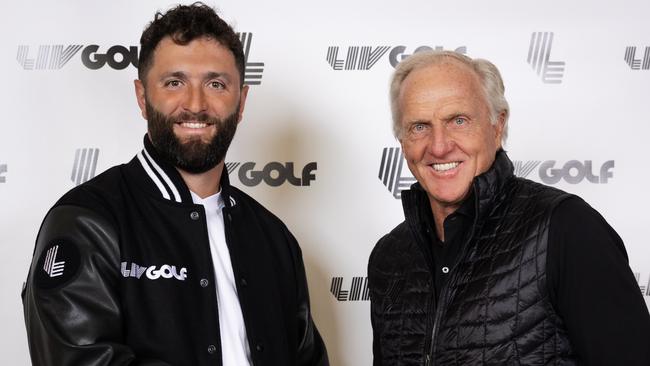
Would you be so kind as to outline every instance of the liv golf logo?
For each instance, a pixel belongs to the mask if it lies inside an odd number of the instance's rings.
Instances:
[[[408,189],[416,180],[410,173],[409,169],[404,169],[404,164],[405,160],[400,147],[388,147],[383,149],[380,167],[378,177],[396,199],[401,199],[401,191]],[[402,175],[407,172],[409,174]]]
[[[75,184],[76,186],[87,181],[95,176],[98,158],[100,150],[96,148],[80,148],[76,150],[73,168],[72,170],[71,179]]]
[[[130,46],[115,45],[108,47],[103,47],[95,44],[87,45],[72,44],[68,45],[56,44],[58,45],[39,45],[35,51],[27,45],[19,45],[17,50],[16,59],[20,66],[25,70],[60,70],[74,57],[81,51],[81,60],[83,65],[89,69],[96,70],[107,66],[116,70],[122,70],[131,65],[136,68],[138,64],[138,46]],[[245,78],[244,83],[248,85],[260,85],[264,66],[264,62],[249,62],[253,34],[247,32],[237,33],[243,46],[245,61]]]
[[[264,62],[253,62],[249,61],[249,58],[253,35],[253,33],[243,32],[241,33],[237,33],[243,46],[245,62],[245,77],[244,84],[249,85],[260,85],[264,68]]]
[[[645,47],[645,51],[643,53],[643,58],[639,59],[636,58],[637,54],[637,47],[633,46],[627,46],[626,49],[624,59],[629,66],[633,70],[650,70],[650,46]]]
[[[558,184],[562,180],[570,184],[578,184],[585,181],[596,184],[607,184],[613,176],[613,170],[615,166],[615,160],[608,160],[598,167],[590,160],[581,161],[571,160],[561,165],[556,160],[541,161],[513,161],[515,175],[524,178],[536,179],[548,185]],[[388,147],[383,150],[378,177],[396,199],[400,199],[402,191],[408,189],[416,180],[405,166],[405,160],[400,147]],[[537,177],[530,176],[532,172],[536,172]]]
[[[333,277],[331,281],[330,293],[339,301],[367,301],[370,299],[368,285],[368,277],[353,277],[349,288],[343,288],[344,281],[344,277]]]
[[[615,166],[614,160],[609,160],[605,162],[598,168],[594,171],[594,165],[592,160],[579,161],[577,160],[571,160],[563,164],[559,164],[554,160],[546,161],[513,161],[515,175],[526,179],[535,169],[541,182],[551,185],[555,184],[563,180],[570,184],[577,184],[582,182],[586,179],[588,182],[596,184],[607,184],[610,178],[613,178],[613,170]]]
[[[138,56],[138,46],[126,46],[117,45],[110,47],[103,53],[98,51],[102,48],[98,45],[89,45],[85,46],[81,45],[40,45],[35,55],[30,56],[30,47],[26,45],[19,45],[16,58],[19,64],[26,70],[58,70],[62,68],[82,49],[81,58],[82,63],[88,68],[94,70],[100,69],[107,64],[112,68],[118,70],[125,69],[130,64],[137,68]]]
[[[228,162],[225,164],[229,174],[233,174],[239,167],[238,177],[242,184],[251,187],[259,185],[263,181],[268,185],[274,187],[280,186],[288,182],[290,184],[294,186],[310,186],[312,181],[316,180],[315,172],[317,169],[317,162],[311,162],[305,165],[297,177],[295,173],[294,162],[288,162],[284,163],[276,162],[271,162],[260,168],[256,168],[257,163],[253,162]]]
[[[57,255],[59,248],[58,244],[48,250],[46,254],[45,262],[43,266],[43,270],[51,277],[55,277],[62,276],[64,271],[65,265],[65,261],[57,261]]]
[[[550,56],[553,42],[554,32],[532,32],[529,47],[527,62],[542,80],[544,83],[555,84],[561,84],[565,69],[565,61],[550,61]]]
[[[401,61],[411,55],[407,50],[406,46],[400,45],[395,47],[387,46],[351,46],[347,48],[347,51],[343,52],[339,46],[330,46],[327,51],[326,60],[334,70],[369,70],[383,57],[388,53],[388,59],[390,64],[394,67]],[[413,53],[429,50],[433,50],[434,48],[427,46],[421,46],[414,49]],[[464,45],[455,49],[456,52],[466,54],[466,48]],[[443,46],[436,46],[435,50],[443,50]]]

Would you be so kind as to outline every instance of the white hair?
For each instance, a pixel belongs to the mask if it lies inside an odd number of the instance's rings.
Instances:
[[[510,112],[508,103],[504,95],[505,87],[499,71],[496,66],[489,61],[482,59],[473,59],[457,52],[451,51],[440,51],[433,50],[418,52],[410,56],[398,64],[392,76],[390,87],[390,96],[393,124],[393,132],[396,138],[400,139],[402,131],[401,118],[401,112],[398,99],[404,81],[411,72],[425,67],[443,63],[443,62],[454,61],[459,62],[469,67],[479,76],[488,104],[490,115],[490,121],[494,126],[498,121],[499,115],[503,114],[504,118],[504,123],[502,137],[502,144],[505,144],[507,137],[508,120]]]

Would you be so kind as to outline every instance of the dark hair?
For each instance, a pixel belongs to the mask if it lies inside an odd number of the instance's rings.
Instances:
[[[179,5],[165,13],[157,12],[153,20],[143,32],[140,41],[140,52],[138,66],[138,78],[144,81],[147,72],[152,66],[154,49],[165,36],[170,36],[176,44],[185,45],[200,37],[208,37],[217,41],[232,52],[240,77],[240,88],[244,81],[245,59],[241,42],[232,28],[222,19],[216,13],[214,9],[200,2],[196,2],[190,5]]]

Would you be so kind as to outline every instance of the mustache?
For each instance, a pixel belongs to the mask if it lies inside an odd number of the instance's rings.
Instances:
[[[186,112],[182,112],[177,115],[171,118],[171,123],[179,123],[187,121],[192,121],[205,122],[211,124],[218,124],[222,121],[219,118],[211,116],[204,112],[196,113]]]

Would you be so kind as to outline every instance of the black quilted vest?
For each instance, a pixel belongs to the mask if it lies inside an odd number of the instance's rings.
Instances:
[[[423,246],[431,245],[419,232],[416,203],[424,192],[417,188],[401,193],[406,220],[379,241],[370,257],[368,272],[371,295],[371,313],[373,329],[374,365],[572,365],[576,363],[562,320],[555,312],[549,300],[546,279],[546,255],[549,223],[552,209],[569,194],[514,176],[512,164],[505,153],[500,150],[491,169],[475,179],[473,185],[476,213],[470,237],[463,245],[459,259],[438,299],[434,298],[432,265],[425,259]]]

